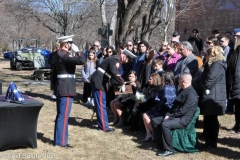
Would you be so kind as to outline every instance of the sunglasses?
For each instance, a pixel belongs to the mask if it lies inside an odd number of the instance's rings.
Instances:
[[[212,44],[212,42],[206,42],[207,46],[208,45]]]
[[[172,48],[167,48],[167,50],[170,50]]]
[[[94,45],[96,44],[92,45],[98,47],[98,45]]]
[[[221,40],[220,43],[221,43],[225,42]]]
[[[66,43],[73,44],[73,41],[69,41]]]
[[[171,43],[175,43],[177,41],[171,41]]]
[[[126,45],[131,47],[133,45]]]

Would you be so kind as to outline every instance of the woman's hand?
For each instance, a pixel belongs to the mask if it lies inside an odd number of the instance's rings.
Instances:
[[[129,84],[133,86],[136,87],[136,83],[135,82],[133,82],[131,83]]]

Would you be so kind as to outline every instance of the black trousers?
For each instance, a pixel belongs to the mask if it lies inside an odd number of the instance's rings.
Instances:
[[[83,102],[87,102],[87,98],[90,97],[92,97],[92,92],[90,83],[84,82],[83,93],[82,100]]]
[[[162,149],[163,149],[174,152],[174,149],[172,145],[172,141],[171,130],[178,129],[186,128],[184,126],[179,123],[180,122],[180,118],[170,118],[168,119],[163,121],[160,126],[161,130]]]
[[[240,99],[233,99],[233,100],[235,107],[235,122],[236,130],[240,129],[240,125],[239,127],[240,123]]]
[[[164,115],[161,116],[152,118],[151,122],[153,129],[155,141],[157,145],[161,148],[164,146],[162,146],[162,142],[161,138],[162,138],[161,134],[161,130],[160,125],[163,121],[164,119]]]
[[[211,142],[215,144],[217,143],[218,136],[219,130],[219,126],[220,128],[219,124],[218,117],[217,115],[204,115],[205,128],[206,142]]]

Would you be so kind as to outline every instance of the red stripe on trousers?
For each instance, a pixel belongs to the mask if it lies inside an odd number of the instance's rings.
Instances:
[[[100,91],[100,109],[101,119],[103,130],[106,131],[104,120],[103,108],[102,103],[102,91]]]
[[[68,110],[70,98],[68,97],[67,96],[67,100],[65,108],[64,121],[64,123],[62,135],[62,146],[63,146],[67,145],[65,143],[65,137],[66,127],[68,126],[66,126],[68,114]]]

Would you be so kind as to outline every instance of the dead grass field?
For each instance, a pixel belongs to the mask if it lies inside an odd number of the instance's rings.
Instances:
[[[50,96],[51,92],[49,88],[49,84],[32,84],[20,83],[23,82],[34,82],[31,76],[34,70],[12,71],[11,72],[9,62],[0,58],[0,74],[3,87],[2,88],[3,92],[6,92],[8,86],[11,81],[14,81],[18,87],[23,93],[33,97],[38,100],[44,103],[39,115],[37,131],[37,139],[38,146],[36,149],[26,148],[19,148],[6,150],[0,152],[0,159],[46,159],[43,155],[49,155],[48,159],[85,160],[83,159],[92,160],[110,160],[114,159],[119,160],[123,160],[127,159],[134,160],[175,159],[179,160],[192,159],[240,159],[240,136],[235,134],[235,133],[228,130],[233,127],[234,121],[234,115],[226,115],[219,117],[220,124],[221,124],[219,136],[218,148],[191,154],[185,153],[179,153],[169,157],[163,158],[155,156],[156,149],[155,142],[142,143],[141,141],[146,136],[138,133],[131,133],[127,131],[127,126],[120,129],[117,127],[115,133],[106,133],[97,130],[96,119],[95,116],[93,121],[90,121],[92,110],[80,105],[79,100],[81,96],[83,84],[80,82],[76,82],[76,84],[78,95],[75,99],[73,105],[69,121],[69,143],[75,147],[72,149],[66,149],[52,146],[54,127],[54,122],[56,114],[56,110],[55,103],[50,100]],[[77,79],[81,78],[79,70],[80,70],[81,66],[77,66]],[[197,129],[197,133],[199,136],[203,129]],[[49,83],[47,80],[43,82]],[[199,143],[203,143],[200,139]],[[200,115],[200,120],[203,118]],[[113,119],[110,116],[110,121]]]

